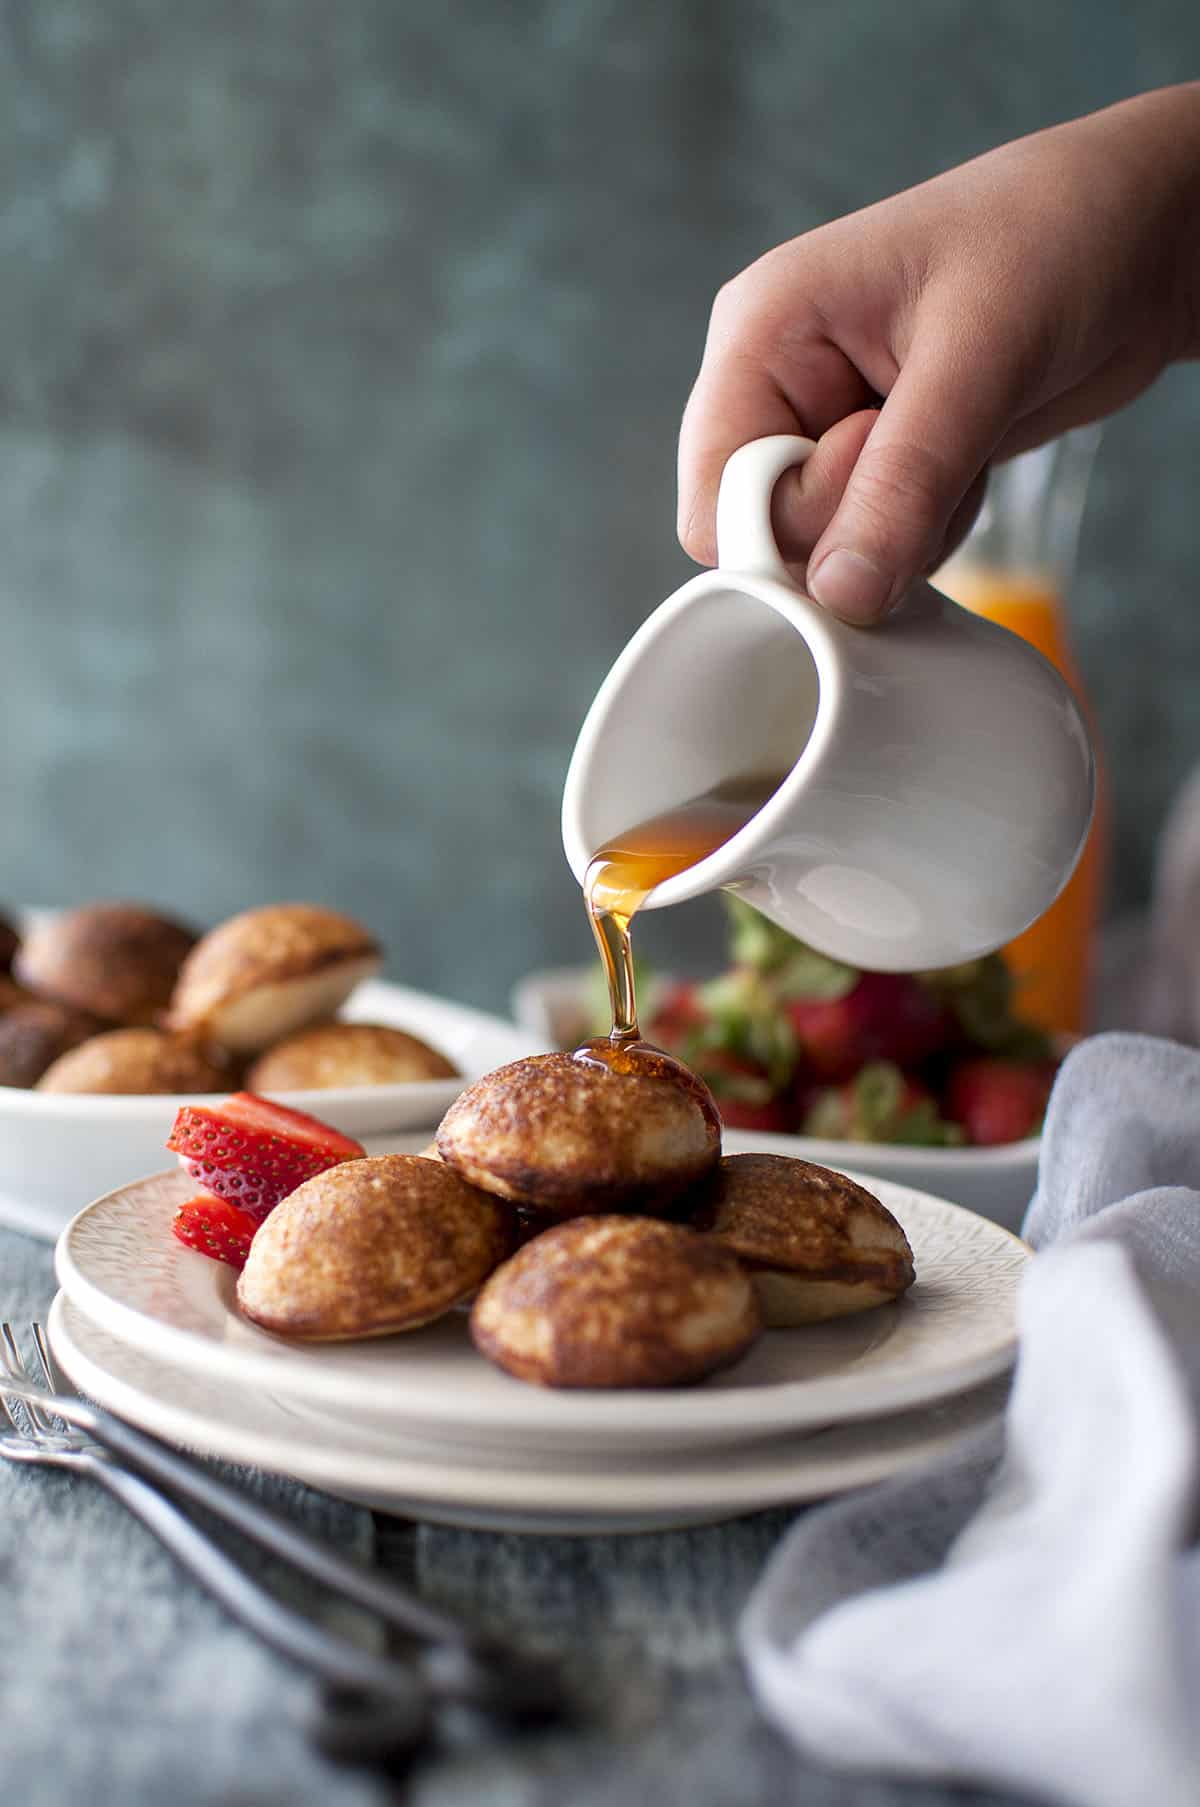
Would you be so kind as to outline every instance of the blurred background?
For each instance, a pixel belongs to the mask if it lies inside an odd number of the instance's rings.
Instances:
[[[359,914],[387,941],[393,977],[495,1008],[526,969],[589,958],[589,931],[558,842],[559,791],[576,730],[599,680],[637,622],[691,571],[673,536],[675,436],[717,285],[769,246],[1021,133],[1200,72],[1200,12],[1193,0],[808,3],[791,0],[441,0],[437,8],[374,0],[224,0],[165,6],[142,0],[5,0],[0,7],[0,564],[4,737],[1,890],[12,902],[144,897],[203,923],[269,898],[313,898]],[[1200,367],[1181,367],[1107,428],[1094,470],[1070,604],[1075,649],[1108,754],[1114,827],[1109,910],[1140,904],[1166,803],[1200,753],[1196,476],[1200,452]],[[643,945],[660,960],[695,965],[722,941],[715,906],[648,917]]]

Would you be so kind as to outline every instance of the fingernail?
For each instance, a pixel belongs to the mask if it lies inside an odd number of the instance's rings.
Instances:
[[[858,623],[869,623],[878,618],[887,603],[890,587],[888,576],[868,558],[847,548],[835,548],[822,559],[818,567],[808,573],[808,591],[818,603],[844,619]]]

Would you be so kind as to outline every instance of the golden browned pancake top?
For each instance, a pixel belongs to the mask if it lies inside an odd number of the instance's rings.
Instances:
[[[216,1008],[258,987],[317,974],[329,966],[378,958],[378,944],[358,922],[338,912],[308,903],[282,903],[247,910],[228,919],[202,937],[182,967],[172,1004],[172,1015],[180,1028],[205,1022]]]
[[[0,1014],[24,1004],[28,1004],[36,1001],[33,994],[15,981],[5,971],[0,971]]]
[[[642,1201],[661,1203],[701,1177],[720,1156],[720,1128],[715,1108],[705,1104],[703,1088],[689,1074],[683,1084],[661,1060],[620,1072],[564,1052],[512,1062],[474,1083],[451,1106],[438,1130],[437,1145],[442,1158],[474,1183],[519,1202],[556,1214],[579,1210],[585,1200],[595,1210],[630,1207]]]
[[[247,1075],[247,1086],[256,1091],[319,1089],[375,1084],[410,1083],[457,1076],[457,1069],[445,1056],[414,1035],[389,1026],[356,1022],[329,1022],[315,1025],[286,1037],[258,1058]]]
[[[872,1193],[843,1174],[803,1160],[775,1154],[743,1154],[723,1158],[704,1188],[702,1197],[690,1220],[697,1229],[711,1232],[747,1264],[842,1280],[872,1279],[900,1290],[912,1281],[912,1253],[900,1224]]]
[[[679,1226],[634,1216],[578,1218],[545,1231],[520,1249],[483,1287],[472,1311],[471,1332],[481,1352],[520,1379],[560,1387],[666,1386],[693,1381],[738,1358],[756,1338],[762,1325],[750,1283],[735,1258],[715,1242]]]
[[[265,1329],[307,1340],[334,1340],[385,1334],[431,1320],[471,1293],[509,1251],[513,1236],[513,1212],[505,1204],[470,1187],[443,1164],[408,1155],[390,1155],[342,1163],[306,1182],[275,1208],[255,1237],[238,1283],[238,1303],[245,1314]]]
[[[0,1015],[0,1085],[30,1088],[60,1055],[97,1033],[103,1026],[96,1018],[59,1003],[45,1001],[20,1004]]]
[[[63,1093],[124,1094],[198,1094],[228,1090],[232,1071],[219,1065],[194,1044],[150,1027],[115,1030],[92,1038],[57,1058],[37,1082],[37,1090]]]
[[[166,1006],[186,955],[195,943],[195,933],[179,923],[133,903],[102,903],[84,906],[46,919],[32,930],[17,951],[13,965],[17,978],[31,989],[113,1023],[150,1024]]]

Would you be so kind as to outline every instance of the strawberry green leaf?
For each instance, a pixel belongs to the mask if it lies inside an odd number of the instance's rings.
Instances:
[[[731,923],[730,950],[736,964],[770,976],[779,997],[786,999],[807,998],[833,1002],[851,992],[859,977],[857,969],[824,956],[767,919],[759,911],[735,896],[725,898]]]
[[[701,1034],[701,1045],[726,1050],[750,1060],[769,1074],[773,1090],[783,1090],[794,1072],[799,1056],[798,1039],[792,1026],[780,1008],[771,983],[753,968],[736,968],[701,987],[698,994],[707,1019]]]
[[[767,1104],[776,1094],[768,1075],[702,1066],[702,1075],[717,1100],[725,1099],[756,1105]]]
[[[780,996],[786,1000],[837,1002],[854,990],[861,976],[858,969],[833,960],[798,941],[791,956],[774,972],[773,981]]]
[[[903,1076],[898,1068],[889,1062],[878,1061],[869,1063],[862,1068],[853,1083],[852,1102],[852,1119],[862,1139],[874,1141],[891,1139],[887,1132],[894,1124],[901,1110],[904,1092]]]
[[[812,1099],[801,1123],[801,1133],[814,1138],[840,1140],[847,1139],[849,1134],[848,1112],[841,1088],[829,1087],[821,1090]]]
[[[1002,954],[996,953],[957,967],[920,975],[924,983],[941,993],[949,1005],[967,1042],[978,1049],[1019,1059],[1035,1060],[1052,1057],[1052,1044],[1043,1031],[1019,1019],[1020,999],[1012,974]]]
[[[908,1109],[895,1123],[888,1140],[898,1144],[922,1146],[960,1146],[967,1140],[961,1126],[941,1119],[933,1099],[923,1099]]]
[[[933,1098],[923,1095],[892,1062],[869,1062],[847,1086],[826,1089],[813,1100],[805,1117],[803,1133],[814,1136],[840,1138],[861,1142],[935,1146],[961,1145],[965,1138],[960,1124],[943,1121]]]

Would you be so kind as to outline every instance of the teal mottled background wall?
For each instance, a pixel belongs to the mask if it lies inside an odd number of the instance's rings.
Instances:
[[[674,436],[717,284],[767,246],[1023,131],[1200,71],[1200,7],[1157,0],[796,4],[796,0],[543,0],[538,3],[233,0],[168,6],[140,0],[8,0],[0,6],[0,652],[4,733],[0,890],[17,900],[142,894],[206,920],[255,900],[298,895],[343,904],[386,936],[397,977],[493,1005],[523,969],[584,954],[583,914],[558,848],[557,799],[574,732],[599,678],[634,625],[689,569],[673,538]],[[1075,637],[1110,756],[1116,815],[1115,903],[1144,896],[1154,835],[1170,790],[1200,754],[1199,370],[1182,368],[1111,426],[1098,463],[1074,601]],[[653,923],[652,947],[686,959],[716,937],[714,913],[697,909]]]

